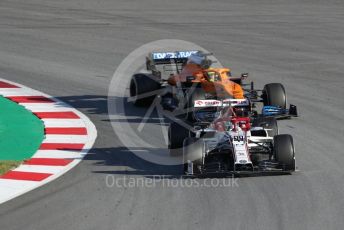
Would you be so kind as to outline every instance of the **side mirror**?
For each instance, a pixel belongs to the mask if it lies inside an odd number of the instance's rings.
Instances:
[[[248,78],[248,75],[250,74],[246,73],[242,73],[241,76],[242,79],[244,79]]]

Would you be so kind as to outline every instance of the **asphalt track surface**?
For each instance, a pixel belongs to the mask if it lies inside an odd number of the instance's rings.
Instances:
[[[2,229],[161,229],[341,229],[344,224],[344,175],[343,171],[344,155],[343,147],[344,87],[344,1],[201,1],[111,1],[99,0],[47,1],[1,0],[0,5],[0,76],[55,96],[73,105],[91,118],[98,130],[98,138],[88,157],[75,168],[62,177],[47,185],[0,206],[0,224]],[[222,63],[233,68],[234,73],[249,72],[259,87],[268,82],[282,82],[287,88],[289,102],[298,104],[301,118],[280,122],[280,133],[290,133],[294,136],[297,153],[297,162],[300,172],[289,176],[239,178],[238,187],[228,188],[164,188],[160,186],[153,188],[107,188],[105,181],[106,175],[144,177],[157,174],[176,175],[180,168],[154,165],[144,161],[127,151],[117,139],[110,125],[107,114],[107,90],[113,73],[123,58],[134,49],[148,42],[165,38],[181,39],[191,41],[215,53]],[[158,135],[151,131],[150,136]],[[158,124],[148,124],[154,127]]]

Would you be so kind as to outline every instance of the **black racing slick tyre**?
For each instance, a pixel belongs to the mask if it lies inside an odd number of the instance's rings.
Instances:
[[[277,161],[283,170],[291,171],[295,171],[295,152],[294,148],[293,139],[291,135],[287,134],[281,134],[283,135],[278,135],[274,137],[274,145],[273,152],[275,160]]]
[[[204,145],[202,139],[199,139],[192,137],[185,139],[183,145],[183,156],[184,174],[188,174],[188,163],[190,160],[193,164],[192,172],[193,170],[193,175],[197,175],[201,173],[200,169],[203,163],[203,159]]]
[[[255,119],[254,120],[252,124],[253,127],[263,127],[264,129],[268,129],[267,132],[270,137],[273,137],[279,133],[277,121],[275,117],[259,117]]]
[[[263,94],[264,105],[267,106],[278,106],[282,108],[282,109],[286,109],[287,103],[287,99],[285,89],[283,85],[279,83],[272,83],[264,85]]]
[[[178,156],[182,154],[182,150],[183,144],[185,138],[189,137],[189,130],[183,126],[176,122],[172,122],[169,127],[168,132],[168,138],[169,144],[168,142],[168,147],[170,151],[170,155],[173,156]]]
[[[137,106],[148,106],[152,103],[155,98],[157,93],[153,91],[155,91],[160,89],[160,83],[156,81],[150,77],[144,74],[135,74],[134,76],[133,74],[130,84],[130,96],[133,100],[133,103]],[[149,94],[151,91],[152,95],[146,95],[146,96],[143,94]]]

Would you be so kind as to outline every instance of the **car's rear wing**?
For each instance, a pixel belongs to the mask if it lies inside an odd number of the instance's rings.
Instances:
[[[153,75],[157,76],[162,80],[167,80],[171,74],[175,74],[179,73],[190,56],[194,54],[201,53],[201,51],[197,50],[187,50],[183,51],[178,51],[156,52],[150,52],[146,58],[146,66],[147,70],[152,71]]]
[[[189,50],[185,51],[179,51],[159,52],[150,52],[147,58],[148,59],[152,62],[154,62],[150,64],[168,64],[172,62],[182,63],[186,61],[191,55],[199,52],[201,51],[195,50]]]

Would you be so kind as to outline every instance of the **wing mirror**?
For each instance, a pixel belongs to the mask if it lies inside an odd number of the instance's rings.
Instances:
[[[246,73],[242,73],[241,75],[241,79],[245,79],[249,77],[247,76],[250,74]]]

